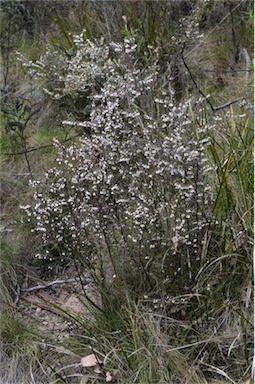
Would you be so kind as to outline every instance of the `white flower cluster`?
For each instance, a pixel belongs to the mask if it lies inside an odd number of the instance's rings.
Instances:
[[[64,89],[79,90],[87,84],[92,85],[102,78],[102,82],[90,96],[91,107],[90,118],[82,123],[83,127],[90,127],[90,134],[81,138],[79,143],[66,148],[56,142],[59,152],[56,167],[48,171],[44,180],[32,184],[35,189],[35,206],[22,208],[28,213],[28,219],[36,222],[34,230],[41,232],[46,247],[54,245],[59,251],[60,257],[74,257],[85,262],[91,269],[106,250],[111,255],[116,255],[121,262],[126,262],[136,269],[151,271],[155,266],[168,276],[174,266],[173,259],[185,258],[187,254],[197,262],[199,244],[203,239],[203,232],[210,222],[212,194],[209,184],[210,170],[205,153],[209,141],[207,132],[208,128],[202,121],[195,122],[191,110],[194,103],[192,99],[187,100],[177,106],[174,101],[174,92],[165,79],[168,74],[159,73],[156,56],[155,62],[146,68],[140,66],[135,56],[136,46],[134,41],[126,41],[118,46],[118,60],[108,58],[109,51],[102,41],[84,42],[76,36],[77,50],[76,54],[68,63],[69,67]],[[196,115],[199,121],[200,114],[198,101]],[[71,121],[65,121],[64,124],[76,124]]]
[[[199,7],[192,9],[191,15],[188,16],[190,17],[185,17],[180,20],[180,29],[184,31],[186,31],[185,32],[184,36],[180,36],[180,41],[189,41],[189,45],[193,43],[198,44],[198,43],[204,36],[199,30],[199,22],[200,18],[199,11]]]
[[[64,94],[73,94],[85,91],[87,89],[94,86],[96,82],[101,83],[104,70],[104,65],[106,65],[107,59],[109,55],[108,47],[105,46],[103,39],[100,40],[95,43],[89,40],[83,41],[82,35],[75,37],[74,41],[76,46],[76,50],[75,54],[68,59],[67,66],[67,74],[64,80],[65,84],[63,91]]]

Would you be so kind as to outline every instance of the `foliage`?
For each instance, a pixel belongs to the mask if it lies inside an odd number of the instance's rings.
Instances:
[[[9,247],[15,236],[6,237],[3,247],[2,299],[11,308],[16,282],[15,260],[22,260],[29,270],[32,258],[40,276],[57,277],[69,268],[81,278],[90,275],[94,280],[101,297],[100,305],[88,300],[85,287],[81,299],[91,311],[92,316],[72,316],[73,332],[56,338],[43,347],[53,348],[61,359],[53,367],[47,357],[44,366],[49,365],[46,380],[56,382],[76,382],[75,364],[66,367],[62,353],[78,358],[92,352],[102,360],[101,372],[90,377],[92,381],[104,383],[109,372],[117,382],[202,383],[218,378],[236,382],[252,367],[252,319],[253,179],[252,155],[253,143],[253,108],[250,87],[253,80],[251,69],[253,43],[250,32],[253,28],[253,13],[251,0],[236,3],[228,0],[216,5],[216,1],[78,1],[41,2],[37,9],[32,1],[1,2],[5,30],[1,41],[4,84],[2,91],[2,109],[3,123],[2,150],[24,152],[25,163],[5,157],[5,173],[9,164],[20,173],[27,165],[32,181],[13,179],[11,197],[4,196],[5,218],[13,216],[17,224],[15,247]],[[12,359],[17,352],[28,351],[27,357],[34,356],[36,348],[16,312],[14,320],[6,317],[3,329],[5,342],[2,355]],[[213,111],[207,104],[209,97],[214,106],[223,105]],[[44,41],[42,52],[38,50],[38,40]],[[17,38],[18,33],[22,36],[20,45]]]

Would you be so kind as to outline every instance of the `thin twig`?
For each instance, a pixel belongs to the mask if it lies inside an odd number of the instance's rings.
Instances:
[[[52,147],[55,145],[53,144],[48,144],[50,145],[45,145],[38,147],[33,148],[29,148],[24,151],[17,152],[11,153],[7,153],[5,152],[0,154],[2,155],[6,155],[11,156],[27,154],[27,153],[43,149],[47,148]],[[76,138],[81,136],[83,134],[81,133],[78,134],[73,136],[69,138],[62,141],[61,144],[65,143],[66,142],[70,141]]]
[[[225,108],[243,99],[243,97],[238,97],[240,98],[237,98],[226,103],[216,107],[215,106],[213,110],[214,112]]]
[[[235,69],[231,67],[232,68],[227,68],[225,69],[221,68],[221,72],[229,73],[233,74],[234,73],[244,72],[248,73],[247,72],[251,73],[253,71],[250,69]],[[196,73],[201,73],[202,70],[205,73],[217,73],[220,71],[217,69],[203,69],[202,67],[196,66]]]
[[[27,152],[25,140],[24,138],[24,146],[25,150],[24,154],[25,158],[28,168],[29,173],[31,178],[32,181],[33,179],[33,175],[29,161],[27,154],[26,150]],[[23,136],[22,134],[22,138],[23,140]]]
[[[19,301],[20,295],[20,287],[17,283],[16,288],[16,290],[14,290],[15,294],[14,305],[14,307],[16,307]]]
[[[193,83],[198,91],[207,102],[209,105],[212,111],[213,112],[217,112],[215,111],[221,110],[243,99],[243,97],[240,97],[230,101],[226,102],[226,103],[215,107],[212,103],[208,96],[205,95],[198,85],[191,71],[184,58],[183,52],[184,48],[183,49],[181,53],[181,58],[186,69]]]

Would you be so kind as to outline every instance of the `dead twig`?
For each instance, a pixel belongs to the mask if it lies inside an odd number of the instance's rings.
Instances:
[[[45,284],[40,284],[36,286],[28,288],[22,288],[21,287],[20,292],[25,292],[27,293],[40,290],[42,289],[46,289],[54,285],[59,285],[63,284],[76,282],[78,283],[82,282],[83,285],[87,285],[93,282],[93,280],[89,278],[84,278],[76,279],[78,278],[73,278],[71,279],[67,279],[59,280],[59,279],[49,283]]]
[[[26,154],[30,152],[32,152],[43,149],[49,148],[54,146],[54,144],[48,144],[50,145],[45,145],[38,147],[31,148],[27,148],[26,150],[18,152],[8,153],[4,152],[0,154],[2,155],[13,156],[17,155],[21,155]],[[65,143],[74,139],[81,136],[82,134],[80,133],[78,134],[73,136],[67,139],[62,141],[61,144]]]
[[[181,52],[181,58],[186,69],[193,83],[200,94],[206,101],[209,105],[212,111],[213,112],[217,112],[215,111],[221,110],[243,99],[243,97],[240,97],[233,100],[227,102],[221,105],[215,107],[212,103],[208,96],[204,94],[204,93],[200,88],[197,83],[191,71],[184,58],[183,52],[184,50],[184,46]]]

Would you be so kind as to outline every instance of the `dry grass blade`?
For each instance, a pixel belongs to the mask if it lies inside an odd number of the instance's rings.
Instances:
[[[208,370],[214,373],[216,373],[230,381],[233,384],[237,384],[236,381],[235,381],[228,376],[226,372],[225,372],[219,368],[216,367],[209,364],[206,364],[204,363],[202,364],[209,368]]]

